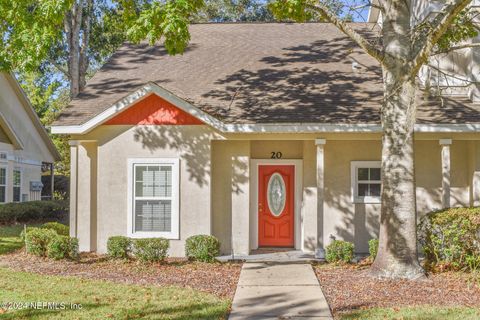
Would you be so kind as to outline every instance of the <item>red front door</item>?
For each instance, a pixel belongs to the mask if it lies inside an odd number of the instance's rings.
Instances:
[[[259,191],[258,197],[259,247],[294,247],[294,193],[295,169],[294,165],[259,165],[258,178]]]

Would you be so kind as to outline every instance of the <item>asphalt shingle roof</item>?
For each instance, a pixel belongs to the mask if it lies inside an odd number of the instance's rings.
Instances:
[[[134,91],[149,82],[153,82],[203,110],[227,123],[284,123],[288,122],[349,123],[378,123],[380,119],[380,108],[383,90],[380,66],[334,26],[326,23],[292,24],[268,23],[262,24],[200,24],[191,26],[191,43],[183,55],[169,56],[161,45],[156,46],[124,44],[111,58],[88,82],[86,88],[63,112],[54,125],[61,126],[82,124]],[[480,106],[472,104],[468,99],[445,98],[432,101],[419,107],[418,123],[480,123]],[[354,29],[373,37],[375,33],[373,24],[354,23]]]

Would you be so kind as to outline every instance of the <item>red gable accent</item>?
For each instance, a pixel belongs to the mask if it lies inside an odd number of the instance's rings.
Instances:
[[[195,125],[204,124],[200,120],[191,115],[156,95],[152,94],[106,122],[105,125]]]

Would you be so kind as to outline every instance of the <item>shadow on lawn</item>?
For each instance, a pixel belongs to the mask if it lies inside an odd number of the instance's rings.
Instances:
[[[52,317],[62,315],[62,319],[77,319],[75,313],[80,311],[75,309],[71,309],[69,304],[65,304],[66,309],[62,310],[57,310],[53,309],[53,304],[51,310],[46,306],[45,308],[41,308],[40,303],[38,309],[32,308],[27,308],[11,311],[1,314],[1,320],[20,319],[49,319]],[[94,309],[107,305],[105,304],[96,304],[90,303],[88,304],[81,304],[83,310]],[[37,298],[36,300],[42,301]],[[59,307],[61,305],[56,305]]]

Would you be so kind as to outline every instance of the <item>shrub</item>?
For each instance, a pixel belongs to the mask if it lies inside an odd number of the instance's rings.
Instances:
[[[107,251],[108,255],[112,258],[119,259],[127,259],[131,250],[132,243],[130,238],[123,236],[113,236],[108,239],[107,244]]]
[[[57,260],[69,258],[70,259],[78,259],[78,238],[72,238],[68,236],[61,235],[57,235],[51,239],[47,246],[47,257]]]
[[[23,242],[25,242],[25,237],[27,232],[28,233],[30,230],[38,228],[36,227],[26,227],[26,229],[22,229],[21,234],[20,232],[20,237]]]
[[[326,247],[326,258],[327,262],[331,263],[335,263],[340,262],[349,263],[353,258],[354,247],[353,243],[345,241],[339,240],[334,240],[331,244]]]
[[[195,260],[205,262],[214,262],[215,257],[219,255],[220,246],[220,242],[216,237],[208,235],[197,235],[189,237],[186,241],[185,248],[186,256],[191,260]]]
[[[54,230],[59,235],[65,236],[69,236],[69,227],[63,224],[56,222],[49,222],[42,225],[41,228]]]
[[[419,226],[419,241],[422,247],[425,257],[425,268],[430,269],[453,270],[473,270],[477,268],[480,260],[480,208],[453,208],[446,210],[432,212],[424,216],[421,220]]]
[[[31,254],[39,256],[46,256],[47,248],[49,244],[54,237],[58,236],[56,232],[49,229],[33,228],[27,231],[26,236],[26,251]]]
[[[136,257],[142,261],[155,262],[165,260],[169,246],[169,240],[162,238],[150,238],[148,239],[137,239],[133,241],[133,252]]]
[[[39,227],[42,229],[49,229],[54,231],[58,234],[60,235],[69,236],[69,227],[63,224],[56,222],[48,222]],[[24,242],[25,240],[25,230],[21,230],[20,237]],[[26,227],[26,232],[28,232],[37,227]]]
[[[368,243],[369,247],[369,249],[370,257],[374,260],[378,252],[379,240],[377,239],[370,239]]]
[[[59,220],[63,218],[68,210],[68,201],[60,200],[55,200],[53,201],[34,201],[18,203],[9,203],[0,205],[0,224],[14,224],[20,222],[25,222],[37,220],[43,220],[52,219]]]

